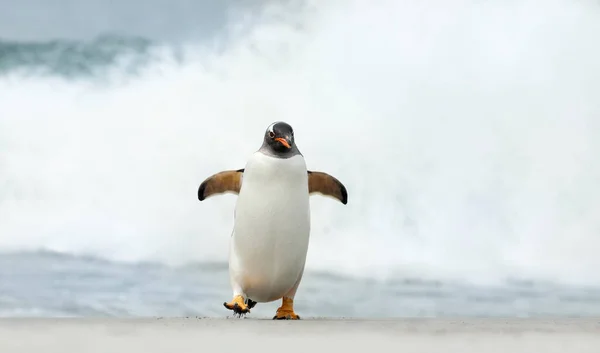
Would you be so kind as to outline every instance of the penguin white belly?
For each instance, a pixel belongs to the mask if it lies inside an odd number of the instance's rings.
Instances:
[[[235,294],[242,294],[257,302],[268,302],[281,298],[295,286],[303,272],[308,248],[310,231],[310,212],[307,171],[304,159],[299,155],[286,159],[271,157],[258,152],[252,155],[245,168],[242,183],[235,210],[234,230],[231,239],[229,261],[231,280]]]

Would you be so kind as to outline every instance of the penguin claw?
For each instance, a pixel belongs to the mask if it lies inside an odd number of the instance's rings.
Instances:
[[[233,311],[235,316],[240,317],[250,312],[250,309],[247,307],[241,307],[238,303],[234,303],[232,306],[230,303],[224,302],[226,303],[223,303],[226,308]]]
[[[273,318],[273,320],[299,320],[301,319],[300,316],[292,312],[291,314],[281,315],[275,315]]]
[[[248,308],[251,309],[257,304],[257,302],[250,299],[248,299],[247,302]]]

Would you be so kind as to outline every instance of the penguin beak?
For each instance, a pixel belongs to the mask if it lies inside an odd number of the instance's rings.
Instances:
[[[275,140],[279,142],[289,149],[290,147],[291,149],[291,146],[286,139],[280,137],[275,139]]]

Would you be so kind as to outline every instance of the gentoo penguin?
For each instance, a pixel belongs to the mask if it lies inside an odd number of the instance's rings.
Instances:
[[[243,169],[222,171],[209,177],[202,182],[198,190],[198,197],[200,201],[217,194],[229,193],[238,194],[234,214],[234,224],[229,246],[229,265],[230,281],[233,291],[233,300],[224,303],[225,307],[240,316],[249,312],[258,302],[265,303],[281,299],[282,303],[272,319],[299,319],[293,308],[294,297],[303,275],[309,242],[310,228],[310,215],[309,194],[319,194],[332,197],[347,205],[347,191],[342,183],[327,173],[307,170],[305,161],[296,144],[292,127],[284,122],[274,122],[266,129],[262,146],[249,159]]]

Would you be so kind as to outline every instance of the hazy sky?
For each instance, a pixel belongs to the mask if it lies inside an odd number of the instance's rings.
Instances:
[[[105,32],[130,34],[164,40],[179,40],[202,37],[219,28],[225,20],[227,9],[236,4],[252,5],[266,0],[140,0],[121,0],[117,1],[97,0],[18,0],[0,0],[0,38],[18,40],[39,40],[61,38],[89,38]]]

